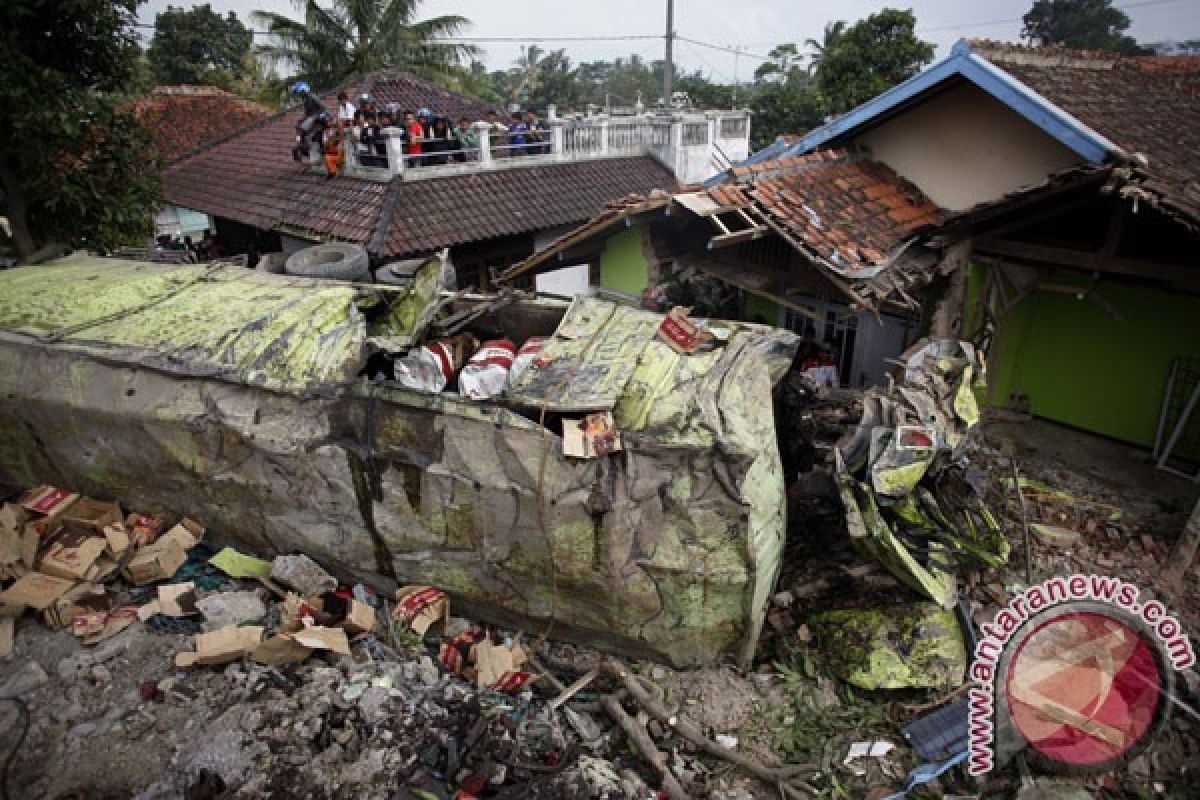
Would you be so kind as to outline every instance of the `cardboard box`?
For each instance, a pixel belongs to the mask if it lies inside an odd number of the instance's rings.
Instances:
[[[190,581],[184,583],[163,585],[159,586],[157,592],[158,613],[173,617],[181,617],[200,614],[199,610],[196,606],[197,599],[194,584]]]
[[[262,626],[229,626],[208,633],[196,634],[196,652],[185,652],[177,654],[175,661],[177,667],[185,668],[196,665],[213,665],[229,663],[251,654],[260,646],[264,630]]]
[[[276,667],[305,660],[312,653],[313,649],[300,644],[286,634],[281,634],[268,639],[257,646],[251,655],[252,660],[265,665]]]
[[[20,504],[25,510],[50,518],[55,518],[64,513],[80,498],[80,494],[46,485],[35,488],[26,493],[21,499]]]
[[[397,603],[392,614],[398,620],[406,624],[419,636],[423,637],[432,626],[437,624],[444,630],[445,623],[449,616],[449,599],[445,593],[433,587],[427,586],[406,586],[397,590],[395,595]]]
[[[130,538],[126,526],[120,522],[114,525],[108,526],[104,529],[104,536],[107,542],[109,554],[116,559],[119,559],[131,545]]]
[[[84,530],[68,527],[61,536],[51,542],[43,554],[37,567],[40,572],[75,581],[88,580],[94,564],[107,548],[107,540],[102,536],[97,536]]]
[[[47,607],[43,612],[43,618],[48,626],[59,629],[73,626],[76,616],[92,613],[108,614],[112,607],[112,602],[104,588],[91,583],[84,583],[73,586]]]
[[[60,518],[65,528],[70,532],[78,532],[102,537],[104,527],[123,521],[123,515],[118,503],[100,501],[89,498],[81,498],[62,514]]]
[[[155,542],[155,546],[171,543],[176,544],[184,550],[189,550],[201,542],[205,533],[205,527],[185,517],[181,522],[173,527]]]
[[[353,599],[349,603],[349,608],[345,618],[341,621],[340,625],[348,635],[353,636],[373,631],[375,626],[376,614],[375,609],[366,603]]]
[[[135,585],[139,586],[158,581],[169,579],[187,560],[187,553],[175,541],[159,541],[136,552],[123,571],[126,578]]]
[[[166,527],[166,519],[154,515],[135,513],[131,513],[125,518],[124,527],[128,531],[130,540],[138,546],[145,546],[154,542]]]
[[[0,603],[7,605],[21,605],[41,611],[49,607],[60,597],[75,585],[73,581],[36,572],[30,572],[20,578],[4,592],[0,592]]]

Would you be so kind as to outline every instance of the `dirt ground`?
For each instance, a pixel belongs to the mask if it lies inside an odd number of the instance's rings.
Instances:
[[[28,613],[17,621],[14,654],[0,665],[0,697],[19,697],[21,705],[0,701],[0,755],[7,798],[413,798],[589,798],[644,800],[660,797],[658,771],[629,744],[600,701],[620,687],[602,675],[556,709],[548,708],[562,687],[601,663],[603,655],[571,644],[540,643],[533,686],[511,695],[480,689],[439,664],[436,640],[377,633],[357,640],[349,655],[317,654],[301,663],[273,669],[245,660],[217,667],[175,668],[174,656],[192,648],[193,635],[162,631],[140,622],[92,649]],[[901,729],[954,694],[928,690],[863,692],[833,678],[807,623],[810,613],[832,604],[890,597],[899,588],[887,573],[853,555],[836,514],[810,511],[799,535],[794,530],[785,571],[753,671],[742,673],[727,664],[683,673],[650,663],[626,663],[675,714],[694,723],[713,741],[768,765],[803,764],[799,795],[884,798],[900,788],[908,771],[920,762],[901,736]],[[1034,510],[1080,532],[1068,547],[1034,540],[1031,560],[1035,581],[1058,572],[1085,570],[1119,575],[1157,592],[1157,580],[1200,487],[1152,468],[1137,450],[1039,421],[989,423],[987,437],[997,457],[1015,456],[1024,475],[1069,495],[1072,501],[1039,501]],[[1092,797],[1200,797],[1200,718],[1194,713],[1200,685],[1192,671],[1177,686],[1178,711],[1150,750],[1118,773],[1074,782]],[[664,721],[638,718],[692,798],[729,800],[780,795],[725,761],[702,753]],[[971,574],[963,586],[976,622],[989,618],[1009,590],[1024,583],[1024,555],[1015,502],[1001,501],[1004,526],[1015,546],[1007,568]],[[1010,796],[1022,779],[1011,769],[980,785],[956,769],[909,796]],[[1193,567],[1185,591],[1168,599],[1188,630],[1200,631],[1200,573]],[[849,766],[844,761],[851,743],[879,739],[896,746],[888,755]],[[255,588],[251,581],[231,581],[206,593]]]

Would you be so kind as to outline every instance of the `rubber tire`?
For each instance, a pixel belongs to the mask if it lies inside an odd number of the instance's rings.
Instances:
[[[1027,620],[1015,630],[997,663],[996,717],[995,736],[999,737],[1001,728],[1000,709],[1004,708],[1006,717],[1003,722],[1009,735],[1021,738],[1015,726],[1007,716],[1007,685],[1005,681],[1009,665],[1018,645],[1029,631],[1057,617],[1074,612],[1090,612],[1110,615],[1146,641],[1153,655],[1163,681],[1155,714],[1145,736],[1138,744],[1121,754],[1105,761],[1090,765],[1069,765],[1053,760],[1031,747],[1025,747],[1023,751],[1029,764],[1046,773],[1076,776],[1103,774],[1117,769],[1141,755],[1160,735],[1170,716],[1172,702],[1169,698],[1175,692],[1175,676],[1164,647],[1154,632],[1140,617],[1121,607],[1101,601],[1081,600],[1067,602]]]
[[[369,257],[364,248],[359,245],[344,243],[329,243],[306,248],[290,255],[285,264],[286,273],[292,275],[313,278],[348,281],[369,279]]]

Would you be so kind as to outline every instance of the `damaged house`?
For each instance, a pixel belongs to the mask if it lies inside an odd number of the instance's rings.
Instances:
[[[916,236],[942,220],[941,211],[916,187],[883,163],[843,149],[831,149],[732,169],[733,179],[718,185],[622,202],[503,274],[505,280],[517,280],[527,273],[556,270],[561,263],[591,262],[596,287],[632,298],[649,288],[690,274],[734,289],[718,302],[721,312],[788,328],[830,348],[843,382],[856,386],[882,383],[889,368],[883,358],[897,355],[916,339],[923,291],[942,258],[941,252],[916,243]],[[696,306],[686,294],[670,300]]]
[[[394,103],[400,110],[426,108],[455,122],[462,117],[475,121],[481,147],[466,163],[416,164],[404,158],[400,137],[389,138],[383,163],[361,163],[351,146],[341,175],[331,181],[317,164],[297,164],[291,157],[296,125],[304,113],[298,107],[271,116],[167,167],[163,174],[166,197],[174,205],[211,215],[227,252],[292,252],[322,242],[346,242],[364,246],[374,265],[419,258],[448,247],[462,284],[487,289],[492,285],[490,267],[505,266],[528,256],[565,230],[601,211],[609,200],[632,193],[674,189],[679,182],[701,181],[749,154],[748,112],[716,112],[663,115],[558,117],[552,109],[547,120],[549,142],[538,152],[517,156],[482,123],[496,107],[480,99],[446,90],[405,73],[382,72],[366,75],[343,88],[352,98],[367,93],[381,107]],[[336,106],[335,91],[321,96],[328,108]],[[559,292],[572,295],[574,287],[568,275]]]
[[[960,40],[949,56],[909,80],[807,135],[782,138],[700,189],[614,208],[505,273],[509,278],[575,261],[591,263],[595,286],[634,295],[681,272],[709,274],[736,290],[731,312],[813,335],[832,350],[843,386],[877,384],[909,342],[925,329],[976,340],[990,359],[987,404],[1041,417],[1150,449],[1161,465],[1200,457],[1200,342],[1193,325],[1200,310],[1197,224],[1200,219],[1200,59],[1194,56],[1136,57]]]
[[[1194,333],[1200,309],[1200,271],[1195,254],[1200,243],[1200,57],[1127,56],[961,40],[949,56],[919,75],[794,142],[780,142],[770,148],[775,158],[790,158],[838,146],[868,153],[915,185],[943,211],[943,221],[924,238],[930,244],[956,250],[959,264],[949,306],[957,329],[986,347],[989,358],[988,405],[1027,413],[1149,449],[1162,466],[1200,459],[1200,420],[1195,413],[1200,390],[1200,339]],[[740,168],[754,170],[761,162],[757,155]]]

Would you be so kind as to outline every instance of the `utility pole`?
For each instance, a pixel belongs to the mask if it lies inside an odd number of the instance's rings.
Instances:
[[[675,35],[673,25],[673,10],[674,0],[667,0],[666,32],[665,37],[665,59],[663,85],[663,102],[664,108],[669,110],[672,106],[673,82],[673,40]]]

